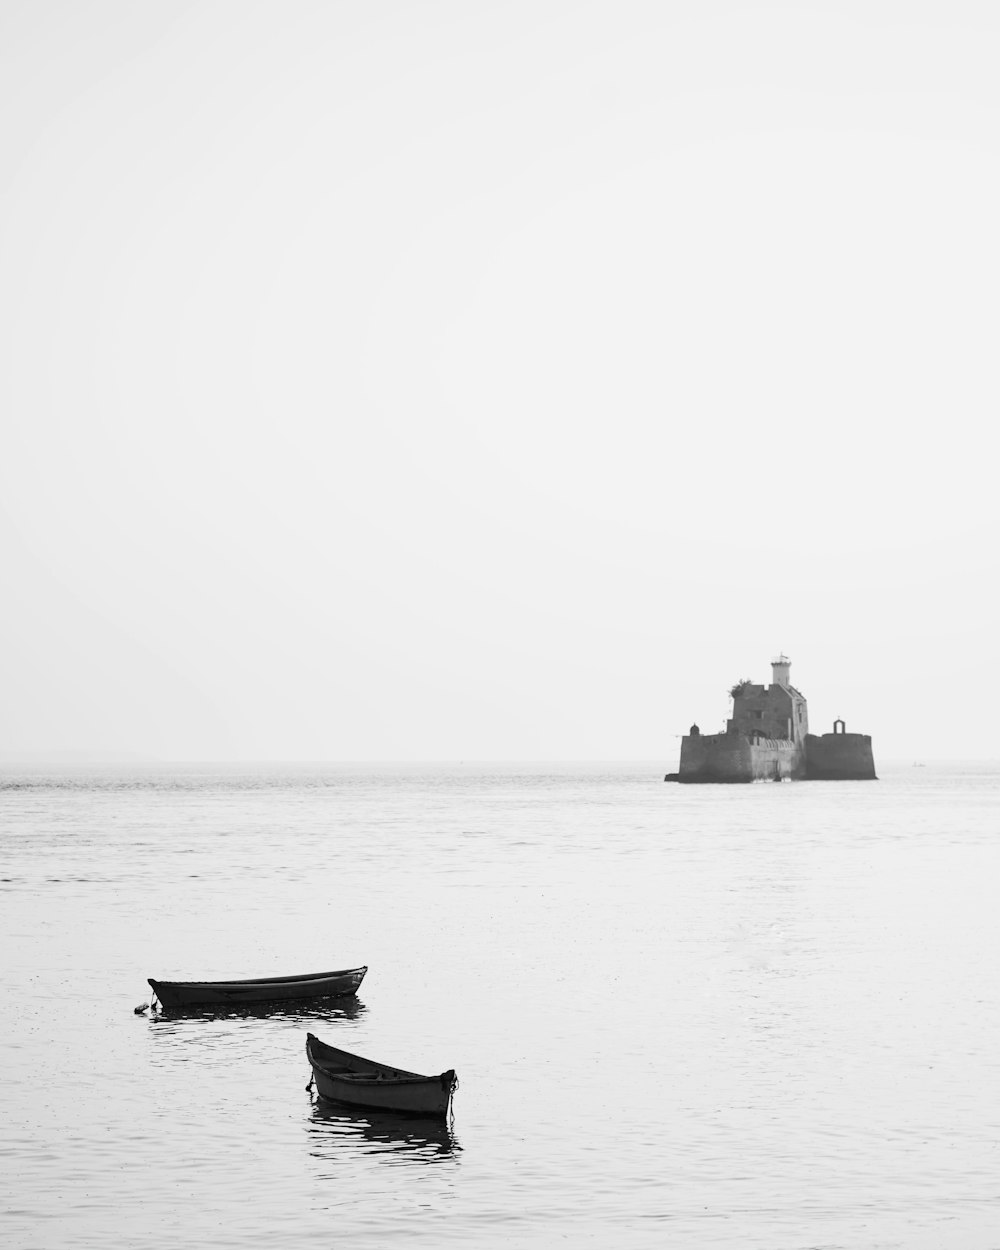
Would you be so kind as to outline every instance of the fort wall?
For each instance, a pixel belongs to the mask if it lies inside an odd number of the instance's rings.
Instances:
[[[751,745],[751,780],[790,780],[805,777],[805,766],[804,753],[801,746],[795,742],[783,739],[761,739]]]
[[[741,735],[733,734],[693,734],[682,737],[678,778],[679,782],[744,782],[752,779],[752,766],[749,740]]]
[[[783,780],[803,777],[805,773],[804,755],[800,746],[791,740],[760,738],[752,742],[742,734],[725,733],[713,735],[687,735],[682,739],[678,781],[692,783],[747,783],[758,780]]]
[[[806,754],[806,778],[816,780],[864,780],[877,779],[874,765],[871,736],[857,733],[835,732],[822,735],[808,735],[805,740]]]

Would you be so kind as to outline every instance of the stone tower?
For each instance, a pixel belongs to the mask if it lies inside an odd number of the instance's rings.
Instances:
[[[795,742],[801,748],[808,730],[808,715],[806,698],[790,683],[790,659],[782,653],[772,664],[773,681],[769,687],[748,682],[739,683],[731,692],[733,699],[733,713],[727,724],[727,733],[743,734],[755,742],[761,739]],[[796,760],[796,769],[801,761]]]

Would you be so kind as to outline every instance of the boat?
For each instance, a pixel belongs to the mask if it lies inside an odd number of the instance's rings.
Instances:
[[[307,1089],[314,1085],[319,1098],[346,1106],[385,1110],[423,1116],[447,1117],[457,1082],[456,1071],[450,1070],[435,1076],[426,1076],[373,1061],[328,1045],[309,1033],[306,1042],[306,1054],[314,1073]]]
[[[151,978],[147,979],[161,1005],[166,1008],[213,1005],[233,1005],[295,1001],[356,994],[367,970],[367,965],[357,968],[291,976],[213,981],[161,981]]]

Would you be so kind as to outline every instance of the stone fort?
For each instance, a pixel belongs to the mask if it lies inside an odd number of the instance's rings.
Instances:
[[[769,687],[742,680],[731,687],[732,714],[723,733],[703,734],[695,724],[682,739],[678,774],[668,774],[666,780],[693,783],[731,783],[764,780],[857,780],[876,779],[870,735],[847,733],[844,720],[835,720],[832,732],[821,735],[809,734],[807,698],[790,683],[790,660],[783,654],[772,662],[772,681]]]

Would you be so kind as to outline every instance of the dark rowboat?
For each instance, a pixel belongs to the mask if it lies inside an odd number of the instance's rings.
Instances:
[[[362,1108],[375,1108],[427,1116],[446,1117],[458,1081],[453,1069],[435,1076],[425,1076],[372,1061],[325,1044],[310,1033],[306,1042],[307,1057],[311,1065],[316,1089],[320,1097],[332,1102]]]
[[[356,994],[368,967],[292,976],[219,981],[190,981],[186,982],[160,981],[148,977],[148,982],[162,1005],[167,1008],[187,1006],[232,1005],[294,1001]]]

